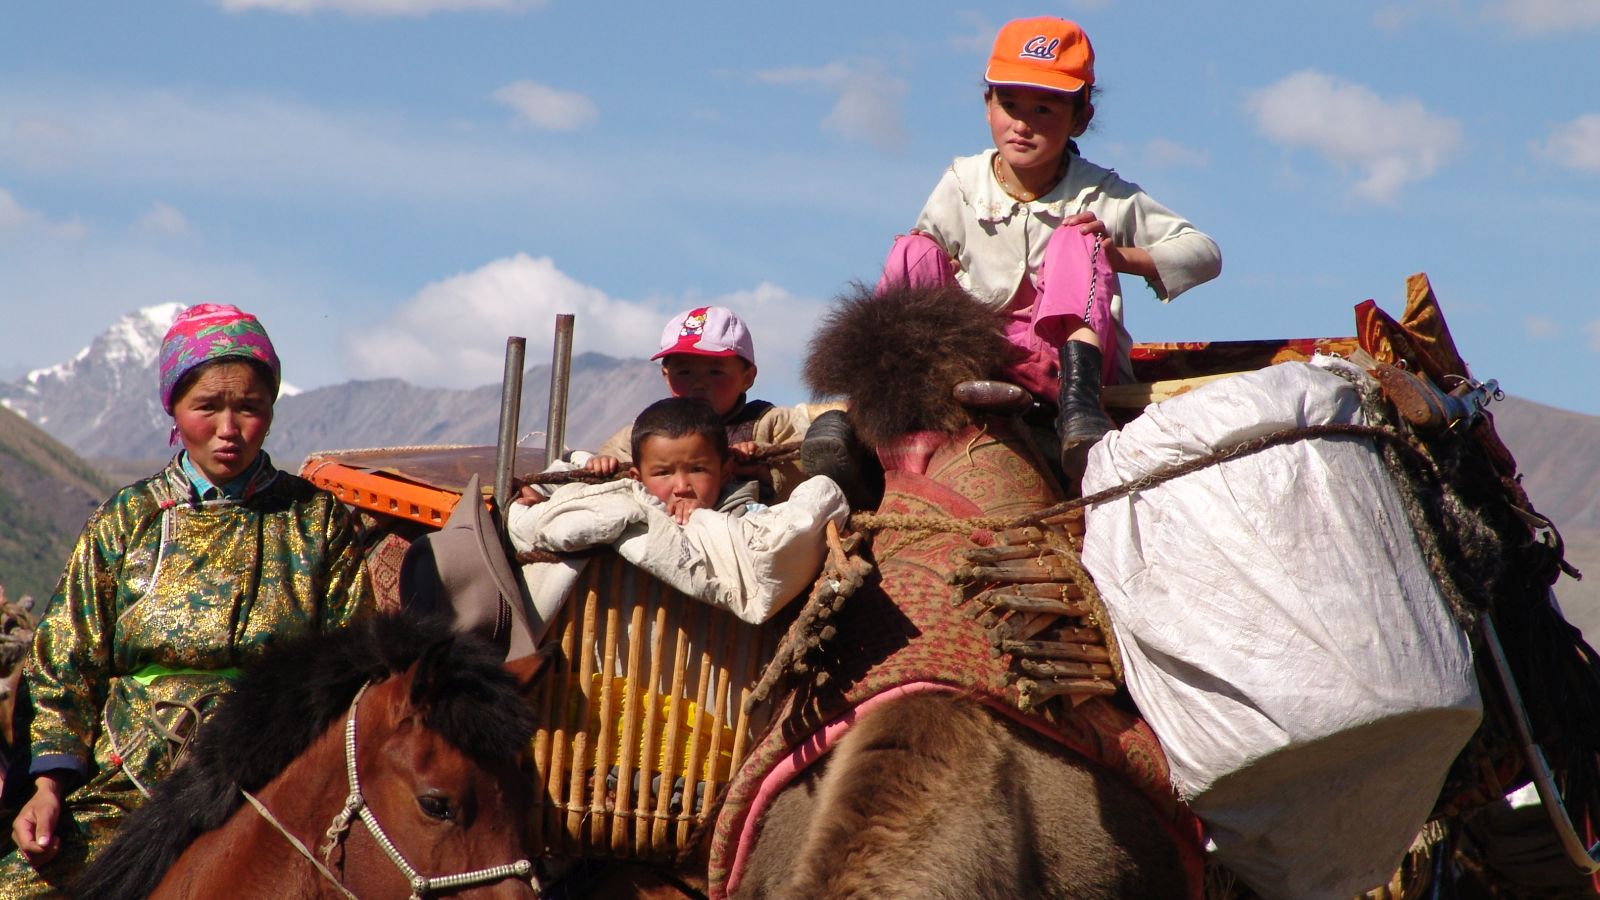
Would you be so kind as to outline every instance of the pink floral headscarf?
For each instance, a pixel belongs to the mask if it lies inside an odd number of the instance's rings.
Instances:
[[[233,357],[256,360],[266,364],[273,374],[273,390],[275,399],[281,380],[279,359],[265,330],[255,317],[231,305],[205,303],[192,306],[180,313],[164,337],[159,358],[161,400],[165,411],[173,414],[173,390],[185,374],[202,363],[219,358]]]

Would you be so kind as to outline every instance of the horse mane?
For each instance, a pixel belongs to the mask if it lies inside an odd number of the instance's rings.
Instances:
[[[990,378],[1005,360],[1008,347],[993,310],[959,287],[895,286],[876,292],[857,282],[825,315],[809,345],[801,376],[815,397],[846,397],[849,417],[859,436],[873,446],[912,432],[929,430],[953,433],[970,422],[968,414],[955,400],[951,391],[958,382]]]
[[[298,758],[312,742],[345,714],[361,685],[400,674],[416,663],[410,701],[423,711],[426,725],[474,760],[496,764],[513,760],[526,748],[534,721],[511,675],[504,669],[502,654],[480,639],[454,633],[446,620],[387,614],[368,617],[337,631],[283,641],[246,666],[236,686],[218,704],[193,741],[187,760],[155,787],[149,800],[124,820],[115,839],[74,882],[73,895],[88,898],[141,898],[152,892],[171,865],[197,836],[223,825],[242,803],[241,790],[258,791]]]

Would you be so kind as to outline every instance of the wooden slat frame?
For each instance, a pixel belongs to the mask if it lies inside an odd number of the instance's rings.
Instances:
[[[742,705],[777,641],[775,630],[742,623],[730,613],[686,597],[608,552],[591,559],[573,594],[549,628],[547,640],[557,641],[561,651],[545,677],[535,711],[538,724],[533,743],[535,806],[530,817],[530,845],[548,856],[670,860],[704,819],[701,805],[708,805],[729,776],[718,758],[729,753],[735,768],[764,721],[744,714]],[[680,807],[673,811],[672,797],[677,779],[682,778]],[[605,782],[614,772],[616,788],[608,794]]]

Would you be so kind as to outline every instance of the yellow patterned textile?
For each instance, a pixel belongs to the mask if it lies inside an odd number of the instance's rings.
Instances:
[[[236,668],[274,642],[304,633],[334,630],[375,609],[352,514],[331,495],[297,477],[263,464],[237,500],[198,500],[178,455],[161,473],[123,489],[92,515],[80,536],[34,640],[24,679],[35,712],[30,729],[33,771],[58,767],[77,772],[79,787],[68,795],[61,825],[62,851],[38,871],[13,849],[0,862],[0,899],[58,895],[92,855],[109,841],[122,816],[142,802],[145,792],[173,766],[197,721],[227,688]]]

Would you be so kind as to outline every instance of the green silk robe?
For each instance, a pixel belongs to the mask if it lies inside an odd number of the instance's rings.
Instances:
[[[0,899],[59,893],[176,761],[198,718],[226,691],[237,668],[275,642],[301,634],[334,630],[375,609],[353,516],[334,496],[265,462],[237,499],[199,500],[178,455],[161,473],[123,489],[88,519],[35,636],[24,678],[34,711],[30,731],[33,771],[59,768],[76,773],[79,786],[65,798],[59,855],[36,872],[14,847],[0,862]]]

